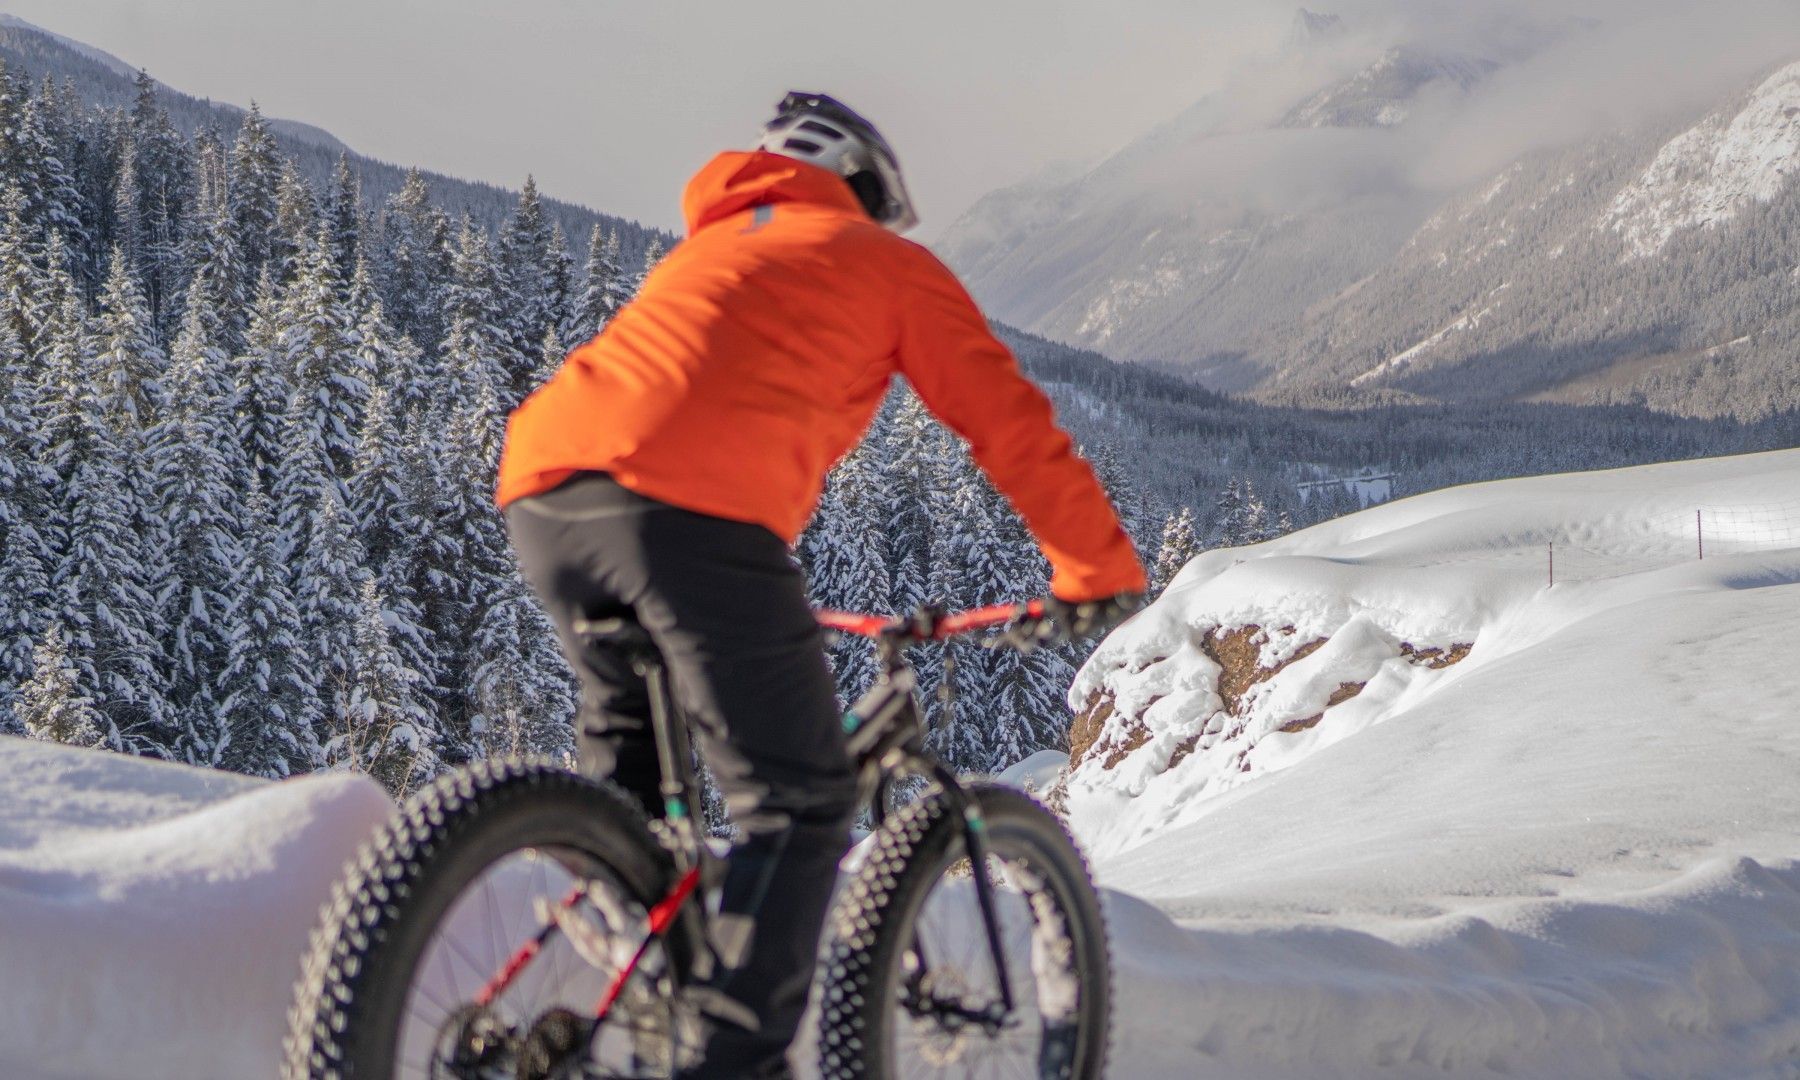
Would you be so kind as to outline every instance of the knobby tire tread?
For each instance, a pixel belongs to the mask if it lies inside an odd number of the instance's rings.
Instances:
[[[443,877],[456,871],[457,848],[482,840],[486,831],[508,828],[508,818],[524,822],[548,800],[578,804],[597,819],[641,866],[612,868],[624,882],[655,891],[637,899],[653,901],[669,883],[673,867],[650,833],[646,817],[636,800],[609,782],[582,777],[548,762],[512,759],[477,763],[441,778],[411,798],[358,852],[337,882],[312,935],[290,1014],[281,1075],[284,1080],[387,1080],[359,1063],[381,1058],[371,1043],[397,1040],[398,1031],[368,1031],[369,1026],[386,1024],[370,1015],[399,1009],[410,987],[413,966],[384,963],[384,952],[431,929],[410,925],[421,908],[444,914],[455,898],[435,894],[464,884]],[[643,881],[647,866],[660,876],[654,881]],[[530,846],[536,838],[525,836],[518,846]]]
[[[883,1042],[884,1016],[892,1007],[899,988],[880,984],[910,932],[909,914],[914,915],[945,869],[945,852],[962,848],[963,826],[944,797],[929,797],[913,803],[889,819],[876,833],[870,851],[835,907],[820,995],[819,1046],[821,1076],[826,1080],[891,1080],[888,1062],[892,1050]],[[1073,1075],[1079,1080],[1100,1080],[1110,1046],[1111,968],[1104,917],[1086,860],[1061,821],[1030,796],[1011,788],[983,783],[969,786],[970,796],[978,801],[991,829],[1001,821],[1030,835],[1038,856],[1071,884],[1076,895],[1068,917],[1083,924],[1089,959],[1080,969],[1082,992],[1079,1023],[1084,1027],[1082,1060]]]

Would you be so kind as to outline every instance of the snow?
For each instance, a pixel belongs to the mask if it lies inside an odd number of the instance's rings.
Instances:
[[[355,846],[392,810],[386,796],[369,780],[340,774],[269,784],[211,771],[155,763],[103,752],[0,737],[0,908],[7,924],[0,936],[0,1074],[15,1080],[192,1080],[272,1077],[278,1063],[291,987],[319,907]]]
[[[1667,143],[1644,173],[1621,192],[1599,224],[1624,237],[1629,255],[1643,259],[1660,251],[1677,232],[1696,227],[1716,227],[1733,220],[1750,202],[1772,202],[1800,166],[1800,62],[1778,71],[1756,89],[1740,112],[1715,114]]]
[[[1800,450],[1780,453],[1472,486],[1390,503],[1256,548],[1210,552],[1192,563],[1160,601],[1108,639],[1079,677],[1073,700],[1104,686],[1149,735],[1108,769],[1092,754],[1071,775],[1069,811],[1108,889],[1120,963],[1122,1076],[1800,1076],[1800,822],[1800,674],[1790,657],[1800,630]],[[1328,642],[1245,695],[1238,714],[1221,714],[1217,665],[1196,646],[1208,629],[1274,627],[1260,646],[1265,667],[1317,636]],[[1540,557],[1551,540],[1588,554],[1583,577],[1549,586]],[[1285,719],[1317,713],[1332,687],[1367,680],[1366,688],[1296,733],[1279,731]],[[1474,645],[1463,661],[1436,669],[1404,656],[1400,646]],[[1678,525],[1736,521],[1700,561]],[[1172,746],[1209,729],[1228,729],[1169,767]]]
[[[1148,736],[1107,767],[1091,752],[1069,774],[1068,808],[1105,888],[1117,967],[1113,1075],[1134,1078],[1800,1076],[1800,676],[1800,450],[1470,486],[1389,503],[1263,545],[1202,554],[1154,605],[1112,635],[1077,679],[1075,700],[1103,688],[1120,707],[1107,732],[1138,722]],[[0,973],[0,1075],[26,1080],[272,1077],[293,979],[318,908],[345,859],[392,807],[372,782],[340,773],[273,784],[98,752],[0,738]],[[1244,655],[1277,675],[1228,696],[1204,636],[1255,625]],[[1044,787],[1066,764],[1048,753],[1008,771],[1003,781]],[[1541,557],[1551,542],[1572,561],[1552,586]],[[1473,646],[1459,662],[1433,665],[1423,650]],[[1709,538],[1705,560],[1693,548],[1696,513]]]

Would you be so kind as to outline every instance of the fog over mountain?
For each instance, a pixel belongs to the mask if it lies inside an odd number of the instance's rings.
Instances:
[[[989,195],[958,222],[939,247],[998,316],[1046,336],[1177,369],[1219,387],[1293,398],[1361,401],[1375,390],[1453,399],[1494,395],[1490,358],[1503,355],[1508,394],[1523,398],[1569,382],[1607,357],[1640,359],[1709,346],[1720,316],[1693,314],[1724,294],[1769,287],[1766,270],[1748,263],[1748,210],[1779,212],[1793,196],[1779,168],[1763,178],[1748,203],[1711,216],[1688,214],[1652,263],[1687,260],[1686,314],[1635,314],[1622,302],[1601,319],[1567,289],[1511,316],[1504,336],[1490,335],[1455,358],[1468,378],[1439,377],[1429,386],[1383,376],[1352,381],[1463,318],[1481,322],[1473,281],[1501,288],[1469,261],[1478,245],[1448,237],[1459,229],[1512,230],[1487,261],[1532,276],[1560,258],[1560,277],[1649,296],[1657,287],[1625,258],[1629,236],[1603,222],[1610,206],[1686,130],[1709,121],[1728,128],[1766,80],[1800,55],[1800,7],[1748,1],[1699,6],[1673,3],[1342,5],[1328,14],[1302,10],[1279,53],[1244,59],[1225,89],[1196,102],[1116,155],[1071,179],[1043,179]],[[1742,392],[1740,370],[1696,404],[1624,377],[1581,389],[1582,398],[1641,400],[1679,411],[1755,413],[1785,402]],[[1706,191],[1732,189],[1731,164],[1705,159],[1678,166],[1695,193],[1657,195],[1664,205],[1707,203]],[[1753,154],[1793,153],[1775,132],[1791,102],[1780,83],[1762,97]],[[1429,240],[1432,281],[1462,276],[1463,288],[1411,307],[1403,291],[1420,287],[1406,259]],[[1466,205],[1506,176],[1512,177],[1502,222]],[[1550,229],[1550,188],[1592,195],[1578,208],[1565,197]],[[1721,342],[1765,333],[1747,322]],[[1685,231],[1704,225],[1694,250],[1681,246]],[[1553,351],[1539,346],[1549,328],[1560,325]],[[1774,222],[1757,218],[1757,235],[1766,236]],[[1697,134],[1684,145],[1718,147]],[[1769,347],[1795,344],[1775,333]]]

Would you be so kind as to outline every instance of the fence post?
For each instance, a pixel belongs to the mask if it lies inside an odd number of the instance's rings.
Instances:
[[[1554,570],[1554,542],[1553,540],[1548,543],[1548,548],[1549,586],[1553,587],[1555,583]]]
[[[1704,545],[1702,521],[1702,510],[1696,509],[1696,530],[1698,559],[1703,561],[1704,557]]]

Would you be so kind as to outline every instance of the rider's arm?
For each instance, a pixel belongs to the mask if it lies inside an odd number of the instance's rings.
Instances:
[[[1075,454],[1070,437],[1055,424],[1052,406],[1043,393],[1023,375],[1010,351],[990,332],[986,320],[954,275],[923,248],[913,249],[920,257],[898,294],[901,308],[900,369],[928,408],[968,442],[976,462],[1017,509],[1053,567],[1052,592],[1063,600],[1080,601],[1145,590],[1143,568],[1107,497],[1088,465]]]

